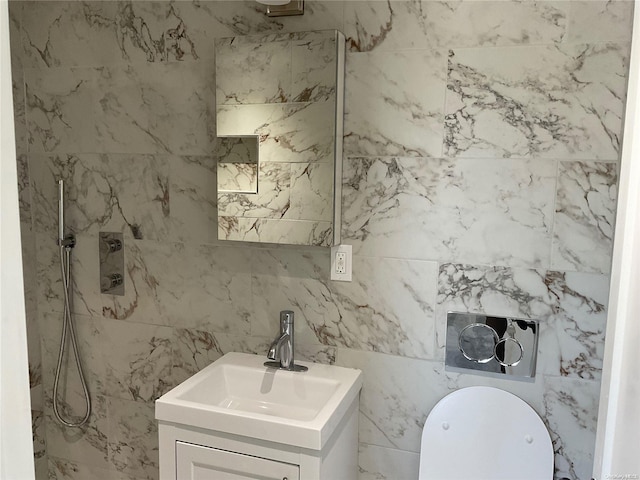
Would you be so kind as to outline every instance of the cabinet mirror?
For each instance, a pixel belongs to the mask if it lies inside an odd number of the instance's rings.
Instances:
[[[340,212],[342,157],[344,77],[344,36],[337,30],[223,38],[216,41],[216,118],[218,177],[217,193],[218,207],[218,238],[224,240],[322,246],[329,246],[340,243]]]

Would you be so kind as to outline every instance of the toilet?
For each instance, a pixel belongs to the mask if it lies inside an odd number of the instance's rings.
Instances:
[[[549,480],[553,478],[554,454],[550,437],[545,425],[535,411],[525,402],[511,393],[492,387],[478,386],[460,389],[448,395],[438,402],[428,416],[423,429],[420,459],[419,480]]]

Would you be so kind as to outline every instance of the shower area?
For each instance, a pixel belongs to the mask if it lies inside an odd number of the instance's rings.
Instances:
[[[449,392],[470,385],[494,385],[525,399],[543,419],[554,442],[556,479],[590,480],[597,418],[633,6],[631,1],[305,1],[304,15],[270,18],[256,1],[9,1],[21,221],[36,467],[38,479],[153,480],[158,476],[158,444],[153,400],[229,351],[266,355],[282,309],[295,311],[297,355],[302,359],[362,369],[365,379],[360,401],[359,450],[360,480],[417,478],[421,427],[430,409]],[[342,242],[353,246],[353,282],[330,282],[328,249],[225,242],[217,240],[215,39],[237,36],[336,29],[347,37]],[[450,372],[443,365],[447,310],[539,320],[541,325],[536,381],[518,382]],[[123,234],[124,295],[101,294],[101,231]]]

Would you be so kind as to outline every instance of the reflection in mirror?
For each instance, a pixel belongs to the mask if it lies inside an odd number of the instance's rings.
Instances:
[[[218,156],[217,180],[218,188],[218,192],[233,193],[257,193],[258,189],[257,184],[258,158],[258,136],[241,136],[237,137],[219,137],[217,146]]]
[[[216,41],[216,125],[218,138],[218,238],[228,240],[325,246],[339,243],[340,185],[341,174],[344,59],[344,37],[337,31],[325,31],[226,38]]]

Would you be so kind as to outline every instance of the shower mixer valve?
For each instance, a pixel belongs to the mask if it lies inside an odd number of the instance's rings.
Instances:
[[[113,295],[124,295],[124,246],[122,233],[116,232],[99,232],[100,289],[101,293]]]

